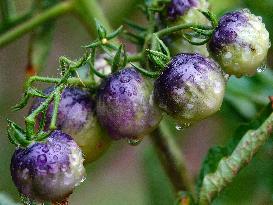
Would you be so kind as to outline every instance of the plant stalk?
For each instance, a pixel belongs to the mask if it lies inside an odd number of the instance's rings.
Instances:
[[[184,158],[181,152],[181,151],[172,137],[167,136],[163,135],[162,131],[158,128],[156,130],[151,133],[151,139],[156,149],[161,162],[174,187],[176,192],[183,191],[188,191],[192,193],[194,192],[194,188],[192,180],[188,171],[186,167]]]
[[[70,11],[73,7],[73,2],[69,1],[65,1],[60,3],[45,11],[38,14],[32,18],[17,26],[5,33],[0,36],[0,47],[2,47],[20,37],[26,33],[32,30],[43,23],[53,19]]]

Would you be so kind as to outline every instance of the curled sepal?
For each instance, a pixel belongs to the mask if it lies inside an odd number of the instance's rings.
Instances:
[[[116,37],[120,34],[121,34],[123,30],[123,26],[120,26],[120,27],[105,37],[109,40],[110,40]]]
[[[169,58],[171,57],[170,52],[168,48],[162,40],[155,34],[153,34],[152,41],[152,50],[154,50],[160,52],[161,52]]]
[[[195,205],[193,198],[188,192],[180,191],[182,192],[178,192],[177,196],[177,200],[175,201],[175,205]]]
[[[47,96],[41,91],[35,88],[33,88],[29,87],[22,98],[21,98],[20,102],[15,105],[11,108],[13,112],[14,111],[17,111],[25,107],[27,104],[30,97],[37,97],[46,98]]]
[[[218,21],[215,15],[209,11],[198,10],[200,11],[198,12],[201,12],[211,23],[214,29],[215,28],[216,28],[218,24]]]
[[[43,141],[48,138],[48,137],[51,133],[51,131],[45,132],[43,131],[41,131],[37,133],[35,140],[38,141]]]
[[[145,76],[153,78],[157,78],[160,74],[160,72],[154,71],[149,71],[143,68],[140,68],[142,67],[136,65],[132,63],[130,63],[133,67]]]
[[[123,47],[123,45],[120,45],[113,59],[112,68],[112,72],[114,72],[118,70],[121,64],[121,55]]]
[[[8,119],[7,120],[8,124],[7,131],[8,137],[11,143],[17,146],[27,147],[27,146],[32,142],[26,139],[26,134],[24,130],[22,128],[12,121]]]
[[[96,28],[100,41],[101,40],[103,39],[106,38],[107,32],[104,26],[96,19],[95,18]]]
[[[155,66],[160,68],[160,70],[163,70],[169,62],[170,61],[170,57],[166,55],[161,52],[156,51],[147,49],[147,51],[146,49],[147,55],[150,61],[154,64],[155,64]]]

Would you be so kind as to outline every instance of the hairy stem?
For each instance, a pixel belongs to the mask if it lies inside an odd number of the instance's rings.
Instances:
[[[258,129],[254,130],[250,130],[247,132],[245,134],[233,152],[229,157],[224,158],[220,161],[218,166],[215,172],[208,174],[204,177],[199,197],[199,205],[207,205],[211,203],[215,196],[227,186],[236,176],[240,170],[248,164],[259,149],[267,140],[271,136],[273,132],[273,112],[264,122]]]
[[[39,14],[19,25],[15,27],[6,33],[0,36],[0,47],[1,47],[11,42],[40,25],[63,14],[69,12],[73,7],[73,3],[70,1],[66,1],[58,4]]]
[[[158,37],[161,37],[172,34],[173,33],[178,32],[182,30],[187,29],[196,28],[204,30],[211,30],[214,28],[205,26],[194,24],[183,24],[179,25],[170,27],[168,27],[159,31],[155,33]]]
[[[193,192],[194,188],[192,180],[189,174],[185,164],[185,161],[181,152],[181,151],[172,137],[168,137],[164,135],[163,134],[159,128],[157,128],[153,133],[152,131],[151,138],[153,143],[156,148],[159,157],[161,162],[165,169],[176,191],[176,192],[181,191],[188,191]]]

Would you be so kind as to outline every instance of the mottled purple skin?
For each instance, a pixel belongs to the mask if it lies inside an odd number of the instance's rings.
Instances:
[[[225,45],[230,44],[238,43],[240,44],[242,43],[237,41],[238,31],[238,27],[247,26],[248,24],[248,19],[243,10],[239,10],[237,11],[231,12],[224,15],[220,20],[217,28],[216,28],[209,44],[209,47],[212,52],[216,53],[221,51]],[[241,45],[244,46],[248,46],[246,45]]]
[[[222,102],[224,90],[224,84],[225,84],[223,75],[218,65],[211,59],[204,57],[199,54],[186,54],[182,53],[172,58],[172,59],[168,66],[154,83],[154,101],[160,108],[168,114],[176,119],[178,123],[190,123],[204,118],[219,109],[219,106]],[[210,108],[209,102],[213,102],[216,105]],[[212,78],[218,81],[213,82]],[[217,83],[215,87],[213,85]],[[216,91],[216,94],[213,92]]]
[[[190,8],[195,7],[198,5],[198,0],[172,0],[170,4],[168,6],[167,14],[170,19],[174,20],[185,14]]]
[[[74,87],[65,88],[62,94],[60,103],[59,105],[57,123],[57,128],[64,130],[65,128],[66,133],[72,132],[76,132],[81,130],[87,122],[91,112],[95,109],[95,103],[91,96],[90,92]],[[51,103],[46,113],[46,118],[45,129],[49,128],[51,117],[52,119],[53,103]],[[30,109],[30,112],[38,107],[45,99],[40,98],[36,98],[33,103]],[[48,87],[43,93],[47,95],[53,91],[54,87]]]
[[[113,139],[130,138],[140,137],[152,131],[157,126],[161,119],[161,113],[158,108],[154,104],[152,98],[152,85],[138,72],[133,68],[125,68],[109,76],[102,84],[98,92],[97,99],[97,114],[100,122],[107,130],[109,134]]]
[[[61,201],[72,193],[75,186],[77,186],[84,178],[85,172],[82,164],[83,160],[80,149],[72,138],[68,135],[58,130],[53,132],[47,139],[45,143],[35,143],[27,148],[18,148],[13,155],[10,166],[12,179],[20,193],[37,202],[54,201]]]
[[[73,138],[81,148],[83,152],[85,159],[85,163],[88,163],[94,161],[98,158],[107,150],[110,145],[111,139],[107,135],[103,128],[100,125],[95,114],[95,100],[91,97],[91,93],[87,91],[80,88],[73,87],[69,87],[64,89],[59,106],[57,120],[57,128],[72,136]],[[53,103],[51,103],[46,113],[45,130],[49,129],[50,122],[52,118]],[[30,112],[37,107],[45,100],[41,98],[36,98],[33,103],[31,107]],[[50,94],[53,90],[54,87],[50,87],[43,92],[46,94]],[[38,121],[39,121],[41,117],[40,115]]]

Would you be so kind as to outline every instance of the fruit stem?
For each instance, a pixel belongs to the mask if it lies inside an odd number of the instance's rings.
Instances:
[[[182,30],[194,28],[205,30],[213,30],[213,28],[211,27],[195,24],[180,24],[180,25],[169,27],[166,28],[159,31],[155,33],[158,37],[162,37]]]
[[[180,149],[177,145],[173,138],[169,136],[165,136],[160,128],[157,128],[156,130],[151,133],[151,139],[153,143],[156,148],[159,158],[173,185],[175,189],[176,192],[183,191],[188,191],[192,193],[194,192],[194,187],[192,179],[186,166],[185,161]]]

